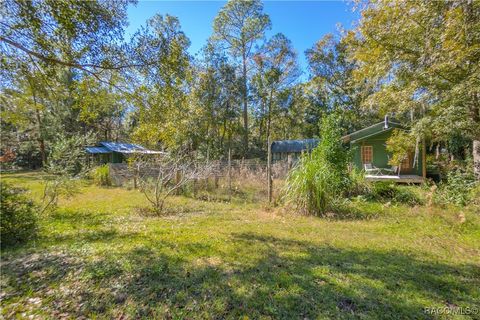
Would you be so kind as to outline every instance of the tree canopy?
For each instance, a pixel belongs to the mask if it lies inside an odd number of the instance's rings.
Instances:
[[[88,135],[97,140],[124,140],[137,142],[155,149],[186,152],[195,157],[223,158],[231,150],[234,157],[266,157],[267,140],[310,138],[321,136],[322,119],[334,113],[343,132],[360,129],[378,121],[386,115],[395,116],[412,128],[410,135],[415,142],[426,140],[430,146],[449,154],[450,159],[471,157],[480,169],[480,60],[480,4],[474,1],[424,2],[371,1],[355,3],[362,16],[354,28],[322,36],[304,53],[298,53],[291,40],[281,33],[268,35],[272,23],[260,0],[229,0],[212,20],[213,34],[198,55],[189,54],[190,41],[178,18],[168,14],[155,14],[132,35],[126,39],[127,9],[134,1],[85,0],[42,1],[6,0],[0,4],[3,18],[0,24],[1,76],[2,153],[15,151],[18,165],[36,167],[47,164],[61,133],[65,139]],[[306,54],[307,71],[299,66],[299,54]]]

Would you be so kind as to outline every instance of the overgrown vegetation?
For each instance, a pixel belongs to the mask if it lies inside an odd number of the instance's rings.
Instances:
[[[213,33],[197,56],[191,54],[189,36],[183,32],[179,18],[166,14],[154,14],[135,32],[127,32],[129,1],[88,0],[38,1],[8,0],[0,2],[2,18],[0,25],[0,80],[1,169],[43,168],[44,176],[29,172],[4,176],[13,185],[25,185],[42,205],[39,210],[23,191],[1,182],[1,207],[1,313],[4,318],[223,318],[305,319],[322,318],[429,318],[424,307],[473,308],[480,302],[479,278],[480,130],[479,85],[480,1],[353,1],[361,13],[354,29],[325,35],[306,52],[308,75],[302,78],[294,43],[281,33],[270,36],[271,21],[260,0],[230,0],[221,8],[213,22]],[[396,131],[387,145],[392,165],[399,165],[425,139],[441,168],[444,180],[428,189],[365,181],[363,173],[348,168],[350,155],[341,143],[341,134],[369,126],[393,113],[410,131]],[[273,140],[311,138],[320,133],[321,142],[311,153],[305,153],[287,178],[284,190],[288,210],[257,202],[266,186],[246,175],[225,194],[212,194],[202,168],[193,166],[194,161],[266,158],[267,143]],[[84,146],[103,141],[134,141],[173,156],[156,163],[135,167],[135,189],[102,188],[110,183],[108,168],[94,169],[95,186],[83,180],[85,169]],[[139,215],[138,209],[147,207],[156,215]],[[181,163],[180,154],[193,162]],[[39,234],[35,243],[27,242]]]
[[[108,164],[103,164],[105,165],[98,166],[94,168],[90,171],[90,175],[93,179],[94,183],[100,186],[110,186],[113,184],[112,183],[110,175],[110,170]]]
[[[24,243],[36,237],[38,230],[38,209],[34,202],[25,195],[25,190],[23,189],[14,187],[9,183],[2,181],[0,184],[0,238],[0,246],[3,248]]]
[[[163,217],[139,215],[134,208],[149,205],[144,195],[137,190],[98,187],[92,184],[84,187],[84,191],[68,199],[60,199],[57,211],[39,219],[39,234],[35,243],[2,250],[2,316],[9,319],[17,316],[39,318],[177,318],[203,319],[208,318],[337,318],[341,319],[358,318],[368,319],[389,318],[430,318],[424,312],[424,307],[476,307],[480,298],[479,266],[480,248],[478,237],[480,218],[474,207],[465,207],[461,213],[437,207],[412,207],[400,204],[389,206],[373,201],[356,201],[351,203],[359,210],[372,213],[373,219],[328,219],[290,214],[233,196],[232,202],[208,202],[174,195],[166,199],[169,208],[175,208],[177,214]],[[42,178],[38,173],[20,173],[1,176],[4,181],[30,189],[37,200],[41,196]]]
[[[471,168],[463,169],[465,168],[455,168],[448,172],[445,180],[441,182],[434,195],[434,201],[439,204],[456,204],[454,205],[464,206],[479,200],[474,198],[479,196],[478,195],[475,190],[480,184],[476,180]]]
[[[159,157],[150,157],[152,156],[138,157],[131,166],[135,168],[136,179],[139,189],[145,196],[151,206],[150,209],[157,215],[164,213],[164,208],[167,198],[179,192],[188,183],[195,180],[207,178],[211,168],[205,164],[199,164],[187,161],[181,157],[175,158],[163,155]]]
[[[44,169],[48,176],[44,182],[44,189],[42,201],[43,207],[41,211],[42,213],[56,208],[59,200],[60,196],[70,197],[79,191],[79,180],[85,176],[87,169],[85,159],[84,148],[90,141],[91,137],[87,135],[83,137],[75,136],[65,136],[60,133],[52,146],[52,151],[50,155],[49,160]]]
[[[419,155],[418,153],[419,151],[417,147],[419,143],[418,138],[414,136],[411,132],[399,129],[394,129],[392,135],[388,139],[386,143],[386,149],[391,155],[389,160],[389,164],[398,168],[397,174],[401,174],[401,164],[412,155],[415,154],[414,159],[418,159]],[[419,164],[415,163],[414,165],[416,166]]]
[[[338,124],[339,120],[334,114],[323,119],[320,135],[321,139],[319,145],[310,153],[304,154],[297,165],[288,175],[284,190],[286,202],[293,205],[298,210],[306,214],[323,216],[330,212],[339,216],[343,215],[349,216],[355,208],[350,208],[348,200],[355,196],[361,196],[369,200],[416,205],[423,202],[418,196],[408,188],[398,186],[393,182],[366,182],[363,172],[353,169],[349,169],[350,157],[350,151],[345,148],[341,138],[341,129]],[[404,159],[406,151],[401,148],[396,153],[399,163]],[[396,137],[400,136],[397,132]]]
[[[289,174],[286,182],[285,193],[286,201],[292,204],[303,213],[315,215],[323,215],[329,211],[335,211],[340,201],[344,196],[351,184],[348,170],[349,154],[342,143],[341,138],[341,129],[338,125],[338,119],[334,115],[323,119],[322,128],[320,135],[321,139],[319,145],[313,149],[311,153],[306,153],[302,156],[297,165]]]
[[[226,159],[230,149],[233,158],[266,158],[267,140],[311,138],[318,134],[322,118],[332,113],[342,114],[338,125],[348,132],[364,128],[392,114],[412,130],[403,142],[416,143],[424,140],[448,159],[472,157],[471,166],[480,167],[480,145],[477,66],[479,62],[475,44],[479,42],[480,7],[477,2],[456,3],[451,1],[436,5],[422,2],[397,3],[385,2],[355,2],[363,13],[354,30],[323,35],[305,53],[308,65],[305,71],[301,69],[293,42],[281,33],[269,34],[272,23],[261,1],[229,0],[219,11],[212,23],[212,35],[196,56],[189,52],[190,40],[184,31],[179,18],[168,14],[145,17],[146,22],[138,31],[126,33],[129,1],[92,0],[88,6],[77,0],[67,0],[62,3],[9,0],[1,3],[4,20],[1,26],[2,78],[1,96],[2,154],[11,160],[1,166],[5,168],[38,168],[47,166],[54,154],[59,133],[69,137],[83,137],[91,132],[94,142],[105,140],[124,141],[133,140],[149,148],[169,151],[188,150],[189,156],[199,159]],[[395,151],[391,161],[400,163]],[[383,28],[389,22],[393,28]],[[457,29],[465,32],[457,36]],[[307,77],[298,77],[304,71]],[[412,19],[421,23],[411,24]]]
[[[402,204],[413,205],[421,204],[422,200],[408,187],[404,186],[400,186],[393,182],[372,182],[366,196],[366,197],[372,200],[380,201],[384,202],[389,201]]]

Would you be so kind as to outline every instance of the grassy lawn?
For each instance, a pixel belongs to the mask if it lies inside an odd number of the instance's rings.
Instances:
[[[58,212],[41,217],[41,235],[34,243],[2,252],[1,270],[2,274],[2,313],[5,318],[98,318],[135,319],[139,318],[206,319],[218,318],[245,319],[323,319],[332,318],[393,319],[468,318],[480,319],[480,314],[459,316],[431,315],[424,313],[424,307],[461,307],[480,308],[480,214],[472,209],[410,207],[361,202],[357,204],[360,209],[370,213],[368,219],[326,219],[293,215],[258,203],[236,199],[232,203],[199,201],[183,197],[172,198],[168,205],[176,212],[164,217],[146,216],[135,208],[148,205],[138,191],[118,188],[102,188],[85,184],[81,193],[70,199],[61,201]],[[41,175],[33,173],[3,175],[2,179],[30,189],[33,197],[39,197],[41,192]]]

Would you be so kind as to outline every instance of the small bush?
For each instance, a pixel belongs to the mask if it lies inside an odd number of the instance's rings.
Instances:
[[[101,186],[111,186],[112,184],[109,167],[106,163],[105,165],[99,166],[95,168],[91,171],[91,176],[95,184]]]
[[[378,200],[391,200],[395,197],[395,193],[396,193],[398,189],[394,183],[390,182],[375,182],[371,184],[371,188],[370,195],[373,199]]]
[[[435,203],[440,204],[453,204],[461,206],[467,205],[476,201],[475,196],[475,191],[478,184],[472,171],[470,170],[463,170],[459,167],[448,172],[446,180],[440,183],[434,198]]]
[[[390,201],[403,204],[414,205],[421,203],[421,199],[412,191],[406,187],[400,186],[392,182],[375,182],[371,184],[369,196],[370,200],[385,201]]]
[[[22,243],[27,241],[35,237],[37,233],[37,209],[34,203],[24,195],[24,190],[19,188],[15,188],[6,183],[2,182],[0,185],[1,191],[0,195],[1,199],[0,222],[0,244],[2,248]]]
[[[361,170],[354,169],[350,171],[349,176],[350,185],[347,191],[349,197],[352,197],[365,195],[370,193],[370,190],[371,186],[365,179],[365,172]]]

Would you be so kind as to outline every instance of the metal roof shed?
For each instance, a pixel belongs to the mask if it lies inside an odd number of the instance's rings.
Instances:
[[[97,146],[86,147],[85,149],[87,153],[95,157],[96,161],[102,163],[119,163],[123,162],[128,155],[133,154],[165,154],[165,152],[147,149],[142,146],[135,144],[119,142],[115,142],[103,141]]]
[[[290,140],[276,141],[272,142],[271,149],[272,153],[300,153],[303,151],[310,150],[314,148],[318,145],[319,139],[304,139],[302,140]]]

